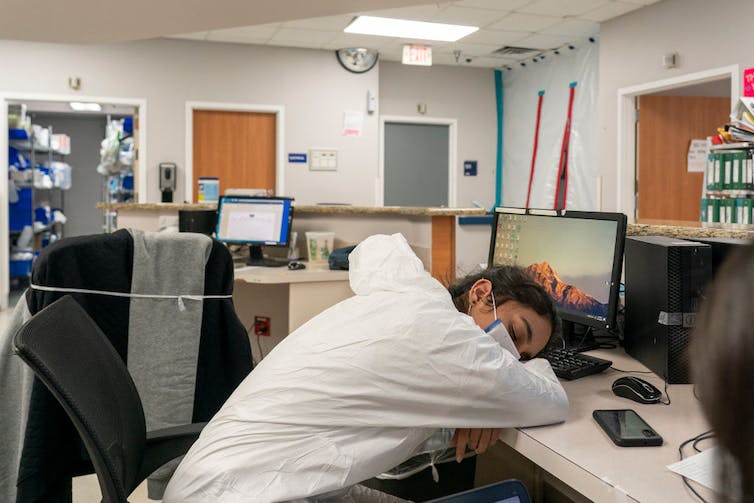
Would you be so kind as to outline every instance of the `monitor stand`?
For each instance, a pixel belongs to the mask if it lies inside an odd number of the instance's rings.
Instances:
[[[286,266],[288,262],[287,260],[277,260],[263,257],[262,246],[258,244],[249,244],[249,257],[246,264],[250,266],[271,267],[279,267]]]
[[[562,320],[562,332],[566,349],[575,352],[581,352],[599,348],[600,346],[594,337],[593,330],[591,327],[578,323],[566,320]]]

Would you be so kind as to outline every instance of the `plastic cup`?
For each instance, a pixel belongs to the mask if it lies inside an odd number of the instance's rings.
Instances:
[[[311,231],[305,233],[308,258],[309,262],[326,262],[333,250],[335,234],[334,232],[315,232]]]

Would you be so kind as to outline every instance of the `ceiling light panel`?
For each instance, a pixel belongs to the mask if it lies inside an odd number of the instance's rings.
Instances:
[[[83,102],[70,102],[69,105],[73,110],[78,111],[100,111],[103,109],[99,103]]]
[[[476,26],[454,25],[439,23],[431,23],[419,21],[413,21],[402,19],[385,18],[370,16],[360,16],[343,31],[350,33],[356,33],[381,36],[397,37],[421,40],[456,41],[478,30]]]

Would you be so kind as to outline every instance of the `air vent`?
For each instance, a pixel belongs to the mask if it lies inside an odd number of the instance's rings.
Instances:
[[[492,54],[502,56],[518,55],[522,55],[530,53],[536,53],[540,52],[540,49],[523,47],[511,46],[504,46],[492,52]]]

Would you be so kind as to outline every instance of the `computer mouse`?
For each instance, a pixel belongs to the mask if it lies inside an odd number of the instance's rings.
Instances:
[[[307,267],[306,266],[303,262],[292,261],[288,263],[288,269],[291,270],[299,270],[304,269]]]
[[[615,395],[629,399],[641,403],[646,404],[659,403],[662,393],[656,387],[644,380],[633,376],[627,376],[616,379],[613,383],[611,388]]]

